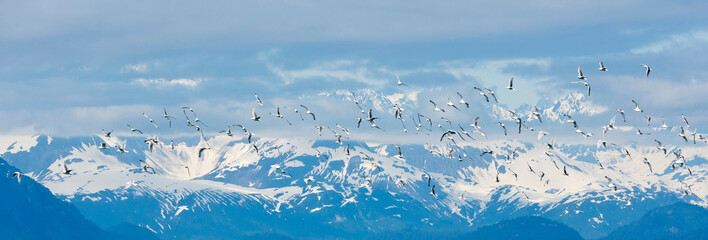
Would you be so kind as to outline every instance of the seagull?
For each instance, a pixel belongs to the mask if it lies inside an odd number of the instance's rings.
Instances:
[[[307,176],[309,177],[304,179],[305,183],[309,183],[314,181],[314,177],[312,176]]]
[[[616,111],[621,114],[622,118],[623,118],[623,122],[626,122],[625,112],[621,109],[617,109]]]
[[[646,76],[648,79],[649,73],[650,75],[651,68],[648,66],[644,64],[640,64],[640,66],[644,67],[646,70]]]
[[[498,122],[498,125],[502,127],[504,131],[505,136],[507,136],[507,131],[505,126],[502,122]]]
[[[509,86],[506,88],[513,91],[514,90],[513,86],[513,82],[514,78],[512,77],[509,81]]]
[[[63,168],[64,166],[64,171],[62,173],[66,175],[70,175],[73,170],[74,169],[68,169],[67,164],[66,166],[66,161],[64,161]]]
[[[645,163],[648,167],[651,173],[653,173],[651,165],[647,158],[643,158],[643,163]]]
[[[635,126],[635,127],[637,130],[637,134],[640,135],[651,135],[651,133],[643,133],[639,128]]]
[[[662,125],[660,126],[662,130],[663,129],[667,129],[668,127],[668,126],[665,122],[665,120],[663,116],[662,117]]]
[[[226,133],[226,135],[232,137],[233,135],[233,133],[231,131],[230,126],[227,126],[227,129],[225,130],[220,131],[219,133]]]
[[[306,114],[310,114],[313,118],[313,120],[316,120],[315,114],[310,111],[306,106],[302,105],[299,105],[306,110],[305,112]]]
[[[212,149],[208,147],[201,147],[198,152],[198,157],[201,158],[204,151],[207,150]]]
[[[254,93],[254,95],[258,104],[261,106],[263,106],[263,102],[261,100],[258,96],[257,93]]]
[[[260,121],[260,119],[261,117],[256,114],[255,108],[253,108],[252,111],[252,116],[251,120],[256,121]]]
[[[660,141],[659,141],[655,139],[654,141],[657,142],[658,146],[657,147],[658,150],[662,150],[666,156],[667,152],[667,150]]]
[[[487,94],[492,96],[496,103],[498,103],[498,101],[494,92],[495,91],[490,90],[492,89],[485,88],[485,89],[487,92]]]
[[[281,114],[279,109],[281,108],[279,107],[277,107],[276,112],[276,114],[270,113],[269,114],[279,118],[283,119],[290,125],[292,125],[286,117]]]
[[[579,83],[584,84],[587,88],[587,95],[590,96],[591,90],[591,88],[588,82],[584,81],[575,81],[570,83]]]
[[[539,131],[537,138],[537,140],[541,141],[539,140],[544,136],[550,134],[547,132],[543,131]]]
[[[104,129],[102,129],[103,134],[106,138],[110,138],[112,133],[112,131],[107,132],[106,133]]]
[[[368,112],[367,117],[365,120],[369,121],[373,126],[375,120],[379,118],[378,117],[374,117],[372,113],[372,109],[371,108]]]
[[[541,115],[537,106],[534,106],[534,108],[532,112],[533,116],[536,118],[542,123],[542,119]]]
[[[463,97],[458,91],[457,93],[460,98],[460,100],[458,101],[460,104],[464,104],[468,109],[469,107],[469,103],[466,102]]]
[[[188,166],[184,166],[184,167],[187,171],[188,172],[188,176],[191,177],[191,174]]]
[[[397,79],[397,85],[400,86],[404,86],[408,87],[405,83],[401,82],[401,81],[399,77],[396,73],[394,73]]]
[[[179,206],[175,214],[175,216],[178,216],[182,211],[189,210],[187,206]]]
[[[479,130],[481,127],[478,126],[478,123],[479,117],[476,117],[473,121],[473,123],[469,125],[475,128],[477,130]]]
[[[394,147],[396,147],[398,151],[398,155],[396,157],[403,159],[404,158],[401,152],[401,148],[397,145]]]
[[[606,185],[610,188],[612,188],[616,191],[617,190],[617,186],[613,183],[612,184],[612,179],[607,176],[604,177],[608,180],[608,185]]]
[[[129,124],[126,125],[131,128],[131,132],[137,132],[141,134],[143,134],[143,132],[138,129],[137,129],[133,127]]]
[[[489,99],[485,92],[481,91],[483,90],[477,87],[474,87],[474,89],[478,90],[479,94],[485,97],[486,102],[489,102]]]
[[[444,111],[446,110],[438,108],[437,104],[431,100],[428,101],[433,104],[434,108],[433,110],[436,111],[446,112]]]
[[[163,111],[164,111],[163,117],[169,121],[169,126],[171,129],[171,123],[172,119],[176,119],[176,118],[169,115],[168,114],[165,107],[164,109],[163,107]]]
[[[631,101],[635,104],[635,108],[633,110],[637,112],[643,112],[643,110],[639,108],[639,107],[638,103],[634,100]]]
[[[607,71],[607,69],[604,65],[602,61],[600,62],[599,63],[600,67],[597,69],[600,71]]]
[[[98,145],[98,149],[107,149],[108,147],[106,142],[101,142],[99,146]]]
[[[685,114],[681,114],[681,116],[683,120],[683,121],[687,127],[688,128],[690,128],[690,124],[689,123],[684,115]]]
[[[17,171],[13,173],[12,177],[14,178],[16,177],[18,181],[18,183],[21,183],[21,177],[26,174],[24,174],[20,172],[17,172]]]
[[[685,131],[683,127],[680,127],[680,134],[679,132],[678,136],[683,138],[687,143],[688,141]]]
[[[159,128],[153,120],[144,113],[141,114],[148,119],[150,123],[151,123],[156,127],[154,128]]]
[[[645,117],[647,120],[647,126],[650,126],[652,117],[650,116],[645,116]]]
[[[454,105],[454,104],[451,100],[449,96],[448,95],[448,99],[447,106],[448,106],[452,107],[458,110],[459,111],[461,111],[458,107]]]
[[[452,130],[448,130],[444,132],[441,137],[440,140],[441,141],[447,136],[448,136],[452,137],[449,135],[459,134],[456,131]]]
[[[583,75],[581,68],[581,66],[579,66],[577,72],[578,70],[578,74],[577,78],[579,79],[586,80],[587,78],[587,77]]]
[[[350,148],[349,144],[348,144],[345,149],[345,155],[349,156],[350,154]]]
[[[193,113],[195,113],[195,111],[190,107],[184,106],[186,107],[182,107],[183,110],[188,110]]]
[[[431,189],[431,190],[430,194],[435,197],[437,198],[437,194],[435,192],[435,185],[433,185]]]

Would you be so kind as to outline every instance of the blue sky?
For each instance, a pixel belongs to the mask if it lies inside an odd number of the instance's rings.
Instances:
[[[510,108],[538,104],[539,100],[562,98],[572,91],[585,92],[582,85],[574,84],[577,66],[581,64],[593,88],[593,95],[589,100],[612,111],[616,108],[631,109],[634,98],[655,116],[663,115],[674,124],[680,124],[680,114],[684,113],[699,130],[708,125],[708,109],[702,106],[708,101],[708,59],[708,19],[704,12],[708,5],[705,1],[685,1],[679,4],[656,1],[589,1],[561,3],[554,1],[505,1],[483,2],[449,1],[445,3],[394,1],[340,1],[336,2],[282,1],[188,3],[127,1],[121,2],[72,1],[63,3],[32,1],[4,3],[0,13],[0,101],[1,134],[28,132],[67,136],[97,134],[102,128],[126,130],[125,123],[148,127],[140,114],[144,112],[159,120],[163,106],[174,115],[181,115],[179,106],[193,106],[204,121],[216,126],[247,121],[254,106],[264,118],[276,106],[313,105],[317,113],[337,111],[340,105],[317,94],[339,90],[369,88],[384,95],[403,94],[414,98],[407,103],[412,112],[428,110],[428,98],[444,105],[449,95],[461,90],[469,102],[476,101],[472,86],[493,88]],[[518,91],[503,91],[510,77],[517,79]],[[332,116],[323,118],[322,126],[350,120]],[[403,89],[395,86],[394,71],[411,87]],[[641,62],[653,67],[650,79],[644,78]],[[253,92],[258,92],[267,106],[256,107]],[[604,74],[595,70],[600,60],[611,70]],[[475,112],[459,119],[468,123]]]

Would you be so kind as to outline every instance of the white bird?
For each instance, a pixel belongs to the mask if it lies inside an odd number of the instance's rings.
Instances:
[[[655,139],[654,141],[657,142],[658,146],[657,145],[657,149],[663,151],[663,152],[666,156],[667,152],[667,150],[660,141],[659,141]]]
[[[430,194],[435,197],[437,198],[437,194],[435,192],[435,185],[433,185],[431,189],[431,190]]]
[[[626,122],[625,112],[621,109],[617,109],[616,111],[621,114],[622,118],[623,118],[623,122]]]
[[[489,102],[489,99],[485,92],[481,91],[483,90],[478,87],[474,87],[474,89],[478,90],[478,93],[483,96],[485,97],[486,102]]]
[[[99,146],[96,148],[101,149],[107,149],[108,147],[106,142],[101,142]]]
[[[591,88],[588,82],[584,81],[576,81],[571,83],[579,83],[584,84],[587,88],[587,95],[590,96],[591,90]]]
[[[399,77],[396,73],[394,73],[397,79],[397,85],[400,86],[406,86],[406,87],[408,86],[404,83],[402,82],[401,81]]]
[[[543,131],[539,131],[537,138],[537,140],[541,141],[539,140],[544,136],[550,134],[547,132]]]
[[[479,130],[481,127],[478,126],[478,123],[479,117],[475,117],[475,119],[474,119],[472,124],[469,125],[473,127],[477,130]]]
[[[690,128],[690,124],[689,123],[684,115],[685,114],[681,114],[681,116],[683,120],[683,121],[687,127],[688,128]]]
[[[292,125],[286,117],[280,113],[280,107],[277,107],[276,112],[276,114],[270,113],[269,114],[279,118],[283,119],[290,125]]]
[[[597,69],[600,71],[607,71],[607,69],[604,65],[602,61],[600,62],[599,63],[600,67]]]
[[[498,103],[498,101],[496,97],[495,92],[490,89],[486,88],[485,89],[487,92],[487,94],[492,96],[496,103]]]
[[[17,172],[17,171],[13,173],[12,177],[15,178],[16,176],[18,183],[21,183],[21,178],[24,174],[20,172]]]
[[[468,109],[469,107],[469,103],[466,102],[463,97],[458,91],[457,93],[460,98],[460,100],[458,101],[460,104],[464,104]]]
[[[137,129],[133,127],[129,124],[126,125],[131,128],[131,132],[137,132],[141,134],[143,134],[143,132],[138,129]]]
[[[176,119],[176,118],[169,115],[168,114],[165,107],[164,109],[163,107],[163,111],[164,111],[163,117],[169,121],[169,126],[171,129],[171,123],[172,119]]]
[[[207,150],[212,149],[208,147],[201,147],[198,152],[198,157],[201,158],[203,154],[204,151]]]
[[[643,112],[643,110],[639,108],[639,107],[638,103],[634,100],[631,101],[635,104],[635,108],[633,110],[637,112]]]
[[[457,108],[451,100],[449,96],[448,95],[448,99],[447,106],[448,106],[452,107],[458,110],[459,111],[461,111],[458,107]]]
[[[509,81],[509,86],[506,88],[513,91],[514,90],[513,86],[513,82],[514,78],[512,77]]]
[[[644,158],[643,161],[648,167],[651,173],[653,173],[653,171],[650,163],[647,158]]]
[[[175,214],[175,216],[177,216],[182,212],[186,210],[188,210],[190,209],[186,206],[179,206]]]
[[[579,79],[586,80],[587,78],[587,77],[583,75],[581,68],[581,66],[579,66],[577,70],[578,71],[578,75],[577,78]]]
[[[668,127],[668,126],[665,121],[664,117],[662,115],[662,125],[660,126],[662,130],[663,129],[667,129]]]
[[[307,106],[301,105],[299,106],[303,107],[306,111],[305,112],[306,114],[310,114],[313,118],[313,120],[316,120],[315,114],[310,111],[309,108],[305,107]]]
[[[431,100],[428,101],[434,105],[434,109],[432,110],[437,111],[445,112],[445,110],[443,109],[438,108],[437,104]]]
[[[148,119],[150,123],[151,123],[156,127],[154,128],[159,128],[153,120],[144,113],[142,113],[144,117]]]
[[[66,175],[70,175],[73,170],[74,169],[68,169],[67,164],[66,166],[66,161],[64,161],[63,166],[64,167],[64,171],[62,173]]]
[[[505,126],[502,122],[498,122],[498,125],[502,127],[504,131],[504,135],[507,136],[507,131]]]
[[[617,186],[613,183],[612,184],[612,179],[606,176],[605,177],[608,181],[608,185],[606,185],[610,188],[612,188],[616,191],[617,190]]]
[[[401,148],[397,145],[394,147],[396,147],[398,151],[398,155],[396,157],[403,159],[404,158],[401,152]]]
[[[253,108],[252,111],[252,116],[251,120],[256,121],[260,121],[260,119],[261,117],[257,115],[256,110],[255,112],[255,108]]]
[[[651,68],[648,66],[644,64],[640,64],[640,66],[644,67],[646,70],[646,76],[648,79],[649,73],[650,75]]]
[[[261,106],[263,106],[263,102],[261,100],[258,96],[257,93],[254,93],[254,95],[258,104]]]

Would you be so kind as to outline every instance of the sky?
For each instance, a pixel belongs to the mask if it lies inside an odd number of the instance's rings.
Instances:
[[[482,103],[473,86],[493,89],[506,109],[526,109],[587,91],[583,85],[576,83],[577,69],[581,65],[592,87],[592,96],[583,100],[595,108],[582,116],[595,131],[611,117],[616,107],[631,111],[633,99],[657,119],[663,115],[672,126],[681,124],[680,115],[684,113],[698,131],[708,128],[708,82],[708,19],[704,12],[708,5],[706,1],[683,1],[679,3],[659,1],[448,1],[444,2],[376,1],[268,1],[215,1],[207,3],[163,1],[67,1],[63,2],[37,1],[5,2],[0,10],[0,117],[0,135],[43,134],[58,136],[82,136],[99,134],[102,129],[128,132],[127,123],[144,130],[152,127],[141,114],[146,113],[164,127],[163,108],[180,119],[170,134],[192,133],[184,124],[181,106],[191,106],[209,126],[204,130],[214,134],[229,124],[245,123],[268,136],[292,136],[298,133],[283,130],[285,125],[267,114],[277,107],[307,105],[320,116],[319,125],[355,127],[356,106],[335,93],[366,89],[402,105],[406,111],[433,115],[429,99],[445,105],[448,96],[457,101],[456,92],[461,92],[473,106],[471,111],[444,115],[468,125],[473,117],[485,114],[495,107]],[[261,123],[248,122],[254,108],[265,120]],[[391,108],[374,111],[384,118],[393,118]],[[393,132],[399,123],[391,119],[381,125]],[[652,72],[647,79],[640,64],[652,66]],[[515,78],[515,91],[505,90],[511,77]],[[609,72],[597,72],[598,61],[604,62]],[[396,73],[409,87],[396,86]],[[266,103],[263,107],[255,103],[254,92]],[[284,111],[291,121],[299,118],[294,112]],[[360,136],[375,139],[374,129]],[[606,115],[592,117],[594,111]],[[294,127],[311,128],[298,123]]]

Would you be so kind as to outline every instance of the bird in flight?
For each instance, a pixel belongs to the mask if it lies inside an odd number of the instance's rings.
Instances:
[[[509,79],[509,84],[506,88],[513,91],[514,90],[513,86],[513,82],[514,78],[512,76],[510,80]]]
[[[395,75],[397,79],[397,85],[400,86],[404,86],[408,87],[407,85],[400,80],[399,76],[395,73]]]
[[[64,170],[62,173],[66,175],[70,175],[73,170],[74,169],[69,169],[67,166],[67,165],[65,160],[63,164]]]
[[[648,66],[644,64],[640,64],[640,66],[644,67],[646,71],[645,72],[646,77],[648,78],[649,75],[651,71],[651,68]]]
[[[261,100],[258,96],[257,93],[254,93],[254,95],[258,104],[261,106],[263,106],[263,102]]]
[[[154,120],[149,117],[144,113],[142,113],[143,116],[148,119],[150,123],[152,123],[155,128],[159,128],[154,121]]]
[[[578,75],[577,78],[582,80],[586,80],[587,78],[587,77],[583,75],[581,68],[581,66],[579,66],[577,70],[578,71]]]
[[[607,68],[605,67],[603,62],[601,62],[603,61],[599,62],[600,67],[597,69],[600,71],[607,71]]]
[[[260,119],[261,117],[257,115],[256,110],[255,112],[255,108],[253,108],[252,111],[252,116],[251,120],[256,121],[260,121]]]

